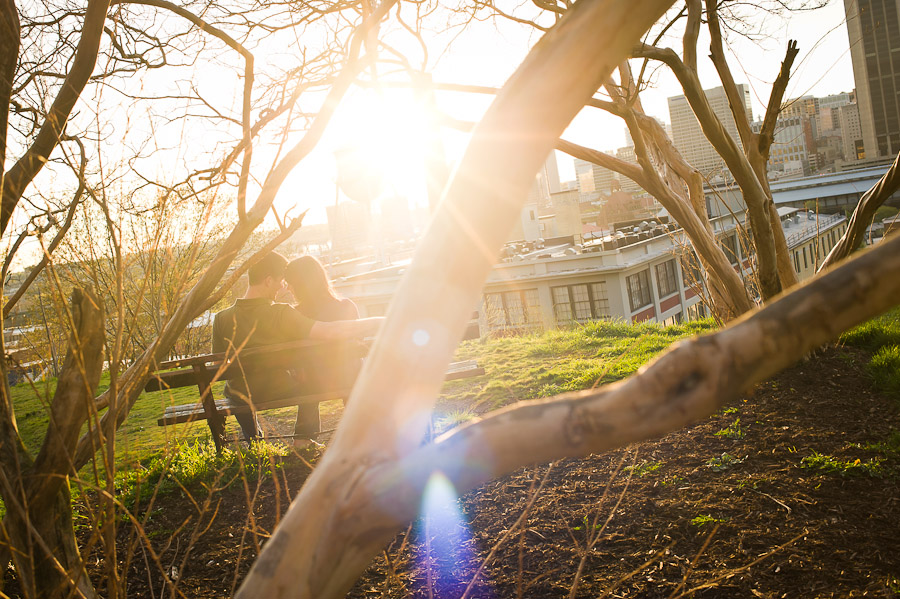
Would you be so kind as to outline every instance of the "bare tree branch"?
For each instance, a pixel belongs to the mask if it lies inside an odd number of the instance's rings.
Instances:
[[[81,203],[86,188],[85,172],[87,160],[83,145],[80,140],[75,139],[80,151],[80,161],[78,173],[78,187],[68,208],[64,221],[45,250],[41,260],[31,270],[19,287],[7,301],[3,307],[2,313],[3,318],[7,318],[17,303],[24,295],[40,274],[49,263],[52,255],[63,239],[70,228],[77,210]],[[9,257],[14,256],[14,251],[10,251]],[[4,274],[8,264],[4,263]]]
[[[699,420],[852,327],[900,303],[900,237],[897,237],[773,302],[718,332],[679,342],[628,379],[596,389],[567,393],[550,398],[520,402],[460,427],[403,458],[377,466],[355,482],[353,496],[345,498],[346,505],[361,505],[362,496],[378,508],[383,524],[401,525],[418,514],[422,492],[433,472],[445,473],[459,494],[527,465],[606,452],[635,442],[655,438]]]
[[[900,188],[900,153],[891,166],[878,182],[863,195],[849,221],[846,232],[831,250],[823,262],[819,270],[820,272],[833,266],[848,256],[863,243],[866,229],[872,222],[876,210]]]
[[[107,12],[110,0],[88,0],[82,31],[71,67],[61,88],[53,103],[41,128],[32,144],[25,153],[5,174],[0,199],[0,233],[5,232],[13,212],[26,188],[40,171],[59,142],[66,122],[94,68],[98,54]]]

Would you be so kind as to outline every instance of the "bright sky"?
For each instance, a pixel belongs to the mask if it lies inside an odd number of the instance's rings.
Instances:
[[[308,222],[325,222],[324,206],[335,202],[335,150],[352,145],[362,145],[361,154],[386,171],[387,184],[413,203],[425,203],[420,166],[425,115],[410,92],[394,90],[381,92],[357,89],[343,104],[320,148],[296,169],[277,200],[282,212],[288,205],[311,209]],[[854,85],[842,2],[833,0],[824,8],[816,11],[790,14],[788,18],[771,16],[755,25],[769,35],[756,43],[732,35],[727,41],[732,54],[729,59],[737,82],[750,84],[754,118],[760,118],[789,39],[797,39],[800,50],[786,98],[810,94],[820,96],[853,90]],[[513,24],[474,23],[457,38],[449,50],[438,58],[433,70],[435,81],[500,87],[538,37],[537,33]],[[626,144],[622,121],[594,109],[585,109],[568,128],[564,138],[600,150],[613,150]],[[657,69],[653,87],[641,94],[646,112],[668,122],[667,97],[682,93],[674,77],[664,69]],[[488,106],[491,97],[455,93],[439,93],[438,106],[455,117],[475,121]],[[705,89],[720,85],[707,54],[708,38],[700,37],[700,77]],[[460,159],[468,137],[447,131],[442,139],[450,162]],[[557,152],[560,175],[563,181],[575,178],[571,158]]]

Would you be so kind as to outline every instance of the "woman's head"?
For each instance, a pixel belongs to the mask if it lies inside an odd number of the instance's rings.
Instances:
[[[302,256],[288,263],[285,272],[285,280],[294,296],[295,300],[302,309],[313,309],[331,300],[336,299],[325,269],[317,259],[311,256]]]

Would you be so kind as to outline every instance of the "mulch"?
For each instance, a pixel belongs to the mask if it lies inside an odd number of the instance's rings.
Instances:
[[[900,456],[873,446],[900,429],[900,403],[875,392],[865,372],[866,352],[839,346],[818,353],[767,382],[716,415],[692,427],[610,453],[526,468],[469,493],[427,526],[421,520],[396,537],[383,555],[376,558],[348,595],[354,598],[385,597],[630,597],[896,597],[900,589]],[[162,568],[176,580],[177,592],[191,598],[229,597],[310,471],[304,465],[288,465],[273,479],[228,487],[207,497],[206,507],[178,494],[159,499],[144,528],[159,556],[159,567],[148,553],[138,549],[128,566],[129,598],[163,597]],[[803,459],[819,455],[845,465],[833,471],[805,466]],[[119,534],[124,541],[132,531],[124,526]]]

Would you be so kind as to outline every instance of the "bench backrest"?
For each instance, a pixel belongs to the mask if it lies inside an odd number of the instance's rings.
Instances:
[[[289,343],[242,349],[238,352],[227,352],[196,356],[163,362],[151,375],[145,387],[145,391],[156,391],[173,388],[197,385],[202,382],[200,378],[204,376],[213,381],[224,381],[241,376],[243,372],[277,369],[284,370],[295,368],[324,359],[336,361],[347,361],[364,357],[369,347],[357,341],[326,341],[303,340]]]

